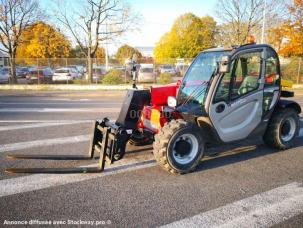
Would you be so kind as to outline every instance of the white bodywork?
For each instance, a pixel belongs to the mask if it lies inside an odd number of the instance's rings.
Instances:
[[[0,83],[8,83],[9,79],[9,69],[5,68],[4,70],[4,68],[0,68]]]
[[[227,142],[238,140],[245,138],[254,130],[261,121],[262,115],[262,109],[263,91],[261,89],[257,91],[230,104],[226,104],[225,102],[221,102],[211,105],[209,110],[211,119],[222,141]],[[224,111],[220,113],[216,112],[216,108],[220,105],[224,105],[225,107]]]
[[[60,69],[56,69],[53,76],[53,81],[70,81],[75,79],[78,78],[78,73],[75,69],[71,68],[58,68]]]
[[[155,82],[155,78],[154,65],[152,64],[141,64],[140,67],[138,74],[138,82],[144,82],[151,83]]]
[[[160,73],[166,73],[173,74],[173,75],[177,73],[173,65],[164,65],[160,67]]]

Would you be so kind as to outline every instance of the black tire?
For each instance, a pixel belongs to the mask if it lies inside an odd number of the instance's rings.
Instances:
[[[172,173],[176,173],[183,174],[188,173],[194,170],[200,162],[204,154],[204,145],[205,145],[200,129],[195,124],[189,123],[183,120],[172,120],[172,121],[164,125],[164,127],[160,129],[160,132],[155,136],[155,140],[153,146],[153,151],[155,158],[160,166],[167,171]],[[187,162],[180,162],[180,158],[183,159],[183,155],[179,154],[179,158],[177,160],[177,153],[174,149],[177,147],[176,144],[182,141],[182,143],[187,142],[187,140],[179,140],[182,135],[188,135],[195,138],[194,141],[197,143],[192,143],[188,149],[198,151],[192,155],[193,158]],[[185,147],[181,144],[182,149],[182,153],[184,153],[184,149]],[[193,148],[193,144],[197,145],[196,149]]]
[[[284,150],[289,148],[293,146],[293,143],[295,138],[298,134],[299,130],[299,118],[298,113],[295,109],[291,108],[286,108],[284,109],[280,109],[273,113],[273,115],[271,118],[266,131],[263,137],[264,142],[269,146],[277,149]],[[286,124],[290,125],[289,135],[284,129]],[[292,122],[292,124],[289,123]]]

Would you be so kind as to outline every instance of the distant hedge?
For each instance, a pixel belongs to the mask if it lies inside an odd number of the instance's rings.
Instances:
[[[104,76],[102,80],[102,84],[115,85],[119,84],[123,84],[123,82],[124,82],[122,77],[123,73],[121,70],[113,69],[111,70]]]
[[[160,84],[168,84],[172,82],[172,75],[170,73],[164,72],[166,73],[161,73],[159,77],[158,82]]]

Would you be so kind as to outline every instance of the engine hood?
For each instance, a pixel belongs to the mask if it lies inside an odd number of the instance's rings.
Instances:
[[[152,86],[151,89],[151,102],[152,106],[167,106],[167,100],[169,96],[173,96],[176,97],[177,91],[179,87],[179,83],[172,83],[170,84],[169,84],[161,86]]]

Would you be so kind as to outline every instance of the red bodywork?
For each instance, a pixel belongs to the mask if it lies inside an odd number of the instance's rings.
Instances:
[[[177,91],[179,87],[180,83],[179,81],[176,83],[174,83],[163,86],[155,86],[151,88],[151,105],[149,106],[145,106],[142,111],[142,113],[140,119],[138,123],[138,128],[147,130],[152,132],[153,133],[158,133],[159,129],[168,121],[166,116],[165,116],[163,112],[163,108],[167,106],[167,100],[169,96],[173,96],[176,97]]]

